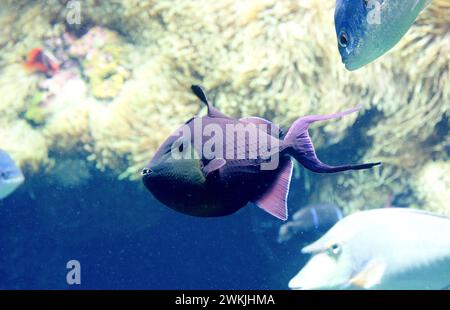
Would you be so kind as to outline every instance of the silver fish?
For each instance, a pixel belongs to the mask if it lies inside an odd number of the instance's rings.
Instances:
[[[351,289],[355,288],[374,289],[442,289],[450,285],[450,219],[414,209],[388,208],[360,212],[347,216],[330,229],[322,238],[303,249],[302,253],[314,255],[309,261],[289,283],[290,289]]]

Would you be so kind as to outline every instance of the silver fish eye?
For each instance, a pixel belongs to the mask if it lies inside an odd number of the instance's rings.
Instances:
[[[342,248],[340,244],[336,243],[334,243],[329,247],[327,251],[329,255],[334,257],[338,257],[342,251]]]
[[[365,6],[366,8],[369,2],[369,0],[363,0],[363,2]]]
[[[341,32],[338,39],[339,45],[344,48],[346,48],[347,47],[349,42],[348,37],[345,31],[341,31]]]

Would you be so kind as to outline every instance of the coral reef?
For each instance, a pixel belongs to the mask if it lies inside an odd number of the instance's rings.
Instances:
[[[11,137],[0,142],[0,147],[11,150],[22,164],[30,165],[32,171],[52,164],[48,154],[62,159],[85,158],[101,171],[107,171],[116,177],[136,179],[139,171],[150,158],[157,147],[172,130],[202,108],[189,91],[189,85],[196,83],[203,84],[220,110],[235,117],[254,115],[268,118],[286,128],[300,115],[335,112],[361,103],[365,109],[361,113],[338,121],[315,125],[312,129],[313,139],[318,150],[332,149],[353,135],[359,135],[367,143],[352,151],[354,159],[370,161],[381,160],[384,168],[323,178],[308,177],[308,182],[322,189],[320,201],[333,200],[348,212],[381,206],[392,196],[399,197],[413,191],[420,200],[432,201],[421,193],[417,184],[428,165],[448,163],[450,94],[450,30],[450,0],[435,0],[421,15],[410,31],[392,51],[375,62],[355,72],[347,72],[341,63],[336,44],[333,20],[334,1],[320,0],[291,1],[287,0],[225,0],[214,2],[208,0],[106,1],[86,0],[81,3],[81,24],[69,24],[66,19],[69,12],[68,1],[48,0],[47,5],[37,2],[7,0],[2,6],[0,17],[0,92],[0,122]],[[21,66],[22,58],[30,49],[45,43],[57,49],[54,53],[68,65],[51,78],[26,72]],[[33,140],[14,151],[14,141],[23,136]],[[434,201],[425,203],[435,210]],[[363,118],[365,123],[356,127]]]
[[[430,161],[422,168],[413,181],[415,191],[420,200],[416,207],[420,208],[424,205],[430,211],[450,217],[450,207],[449,203],[450,199],[450,163],[447,161]]]
[[[7,151],[17,163],[20,166],[24,169],[25,173],[35,173],[44,168],[49,166],[51,162],[48,157],[48,153],[47,142],[44,136],[38,131],[33,129],[27,122],[20,120],[11,123],[7,123],[0,120],[0,149]]]
[[[99,27],[93,27],[85,35],[71,45],[69,55],[76,57],[82,62],[83,71],[89,82],[92,93],[97,99],[111,99],[117,96],[122,88],[125,81],[130,76],[130,72],[125,68],[128,53],[125,51],[132,48],[125,44],[115,32]]]

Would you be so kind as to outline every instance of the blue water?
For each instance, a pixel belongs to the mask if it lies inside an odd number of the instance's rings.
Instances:
[[[252,289],[286,289],[288,281],[298,270],[305,258],[300,255],[299,248],[283,247],[275,243],[277,222],[254,206],[249,206],[232,216],[214,219],[195,218],[177,213],[155,201],[140,183],[120,182],[99,175],[82,188],[50,188],[33,184],[31,180],[11,196],[0,203],[0,288],[5,289]],[[66,280],[66,263],[74,258],[81,263],[81,285],[67,285]],[[265,227],[266,235],[254,227],[260,222],[275,223],[273,230]]]

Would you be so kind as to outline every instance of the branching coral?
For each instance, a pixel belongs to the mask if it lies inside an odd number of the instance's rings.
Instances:
[[[90,106],[93,102],[86,101],[75,106],[70,106],[52,117],[49,121],[44,130],[44,134],[52,151],[58,152],[59,156],[76,153],[81,154],[85,154],[85,145],[92,141],[89,129],[89,124],[90,118],[89,116]]]
[[[430,211],[450,217],[450,207],[449,203],[450,199],[450,163],[447,161],[430,161],[422,168],[415,178],[413,184],[416,192],[421,201],[416,207],[425,208]]]
[[[37,87],[37,81],[36,77],[27,75],[27,74],[21,66],[17,64],[13,64],[5,67],[1,72],[0,77],[0,119],[11,121],[19,117],[20,114],[25,113],[31,107],[26,103],[33,101],[33,97],[36,95]]]
[[[448,119],[450,108],[450,74],[449,70],[450,52],[450,0],[435,0],[431,6],[422,13],[413,28],[390,55],[384,59],[391,70],[384,89],[392,90],[382,98],[376,108],[383,112],[383,119],[368,132],[374,139],[374,146],[367,155],[373,158],[377,156],[386,161],[396,161],[397,165],[411,164],[411,153],[418,151],[421,156],[414,156],[414,164],[418,166],[435,152],[443,147],[441,143],[445,143],[445,136],[430,145],[430,138],[437,133],[437,125],[441,122],[446,122],[444,126],[448,127]],[[391,86],[387,83],[396,83]]]
[[[24,169],[26,173],[35,173],[49,164],[47,143],[43,135],[34,129],[24,121],[16,121],[13,123],[5,123],[0,120],[0,149],[2,149],[9,153],[14,160],[18,163],[18,165]]]

